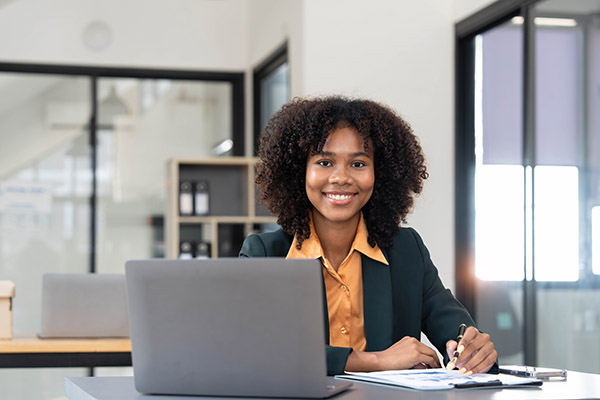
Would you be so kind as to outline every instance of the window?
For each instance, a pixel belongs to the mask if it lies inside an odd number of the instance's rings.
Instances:
[[[581,2],[555,0],[525,1],[497,2],[457,25],[457,71],[456,212],[457,296],[472,312],[480,328],[491,334],[503,363],[552,366],[600,373],[600,362],[584,355],[599,350],[597,338],[600,333],[600,314],[597,309],[600,299],[599,233],[600,181],[600,117],[596,111],[600,105],[600,0]],[[553,351],[558,344],[567,350],[560,355]]]
[[[277,111],[290,100],[290,76],[287,52],[287,44],[285,44],[254,69],[254,130],[255,154],[258,149],[259,138],[271,115]]]
[[[526,181],[523,149],[522,108],[522,18],[513,18],[508,22],[478,35],[475,40],[475,108],[476,166],[475,189],[475,235],[476,274],[480,279],[499,280],[523,280],[530,263],[523,269],[522,264],[526,256],[535,261],[535,279],[539,281],[577,281],[579,274],[579,194],[578,127],[579,89],[577,78],[582,58],[577,49],[581,47],[581,27],[561,24],[562,19],[555,18],[536,29],[536,55],[535,59],[536,93],[536,119],[535,150],[532,179]],[[532,255],[524,245],[528,236],[533,240]],[[497,250],[498,242],[503,242],[501,255]],[[531,190],[531,196],[526,196],[527,190]]]

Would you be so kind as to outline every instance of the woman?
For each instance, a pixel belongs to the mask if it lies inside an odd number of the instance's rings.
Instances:
[[[369,100],[352,100],[341,97],[327,97],[312,99],[296,99],[286,105],[270,119],[260,143],[256,182],[260,191],[260,200],[276,216],[282,229],[274,232],[248,236],[239,252],[242,257],[316,258],[321,260],[327,301],[327,326],[329,333],[327,348],[328,374],[338,374],[347,371],[368,371],[412,368],[425,366],[440,367],[440,362],[434,350],[418,341],[422,330],[446,359],[451,359],[459,344],[455,340],[459,325],[465,323],[468,327],[458,349],[461,353],[455,363],[451,362],[446,367],[469,375],[490,370],[498,356],[488,335],[479,332],[465,309],[442,284],[420,237],[412,228],[400,228],[428,176],[420,144],[408,124],[387,107]]]

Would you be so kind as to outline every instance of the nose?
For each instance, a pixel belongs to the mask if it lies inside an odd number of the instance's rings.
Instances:
[[[352,184],[353,180],[351,175],[345,166],[337,165],[332,171],[329,177],[329,183],[334,184],[343,185]]]

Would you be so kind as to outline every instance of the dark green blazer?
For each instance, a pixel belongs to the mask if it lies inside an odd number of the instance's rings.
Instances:
[[[447,341],[455,338],[460,324],[474,325],[473,320],[465,309],[452,294],[449,289],[445,289],[430,258],[429,253],[417,232],[410,228],[403,228],[394,236],[393,247],[381,249],[390,266],[387,266],[362,255],[364,322],[367,351],[382,351],[407,335],[420,339],[422,331],[448,362],[445,347]],[[249,236],[244,242],[240,252],[240,257],[286,257],[293,239],[281,230],[273,232]],[[342,374],[352,348],[328,346],[329,334],[326,334],[328,374]],[[329,332],[326,306],[325,302],[325,314],[326,331]]]

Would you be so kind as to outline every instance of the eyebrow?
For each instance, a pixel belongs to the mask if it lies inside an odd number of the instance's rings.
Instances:
[[[372,158],[370,157],[372,156],[365,152],[357,152],[349,154],[352,157],[367,157]],[[327,152],[321,151],[323,152],[318,152],[317,154],[325,156],[334,156],[337,154],[332,152]]]

